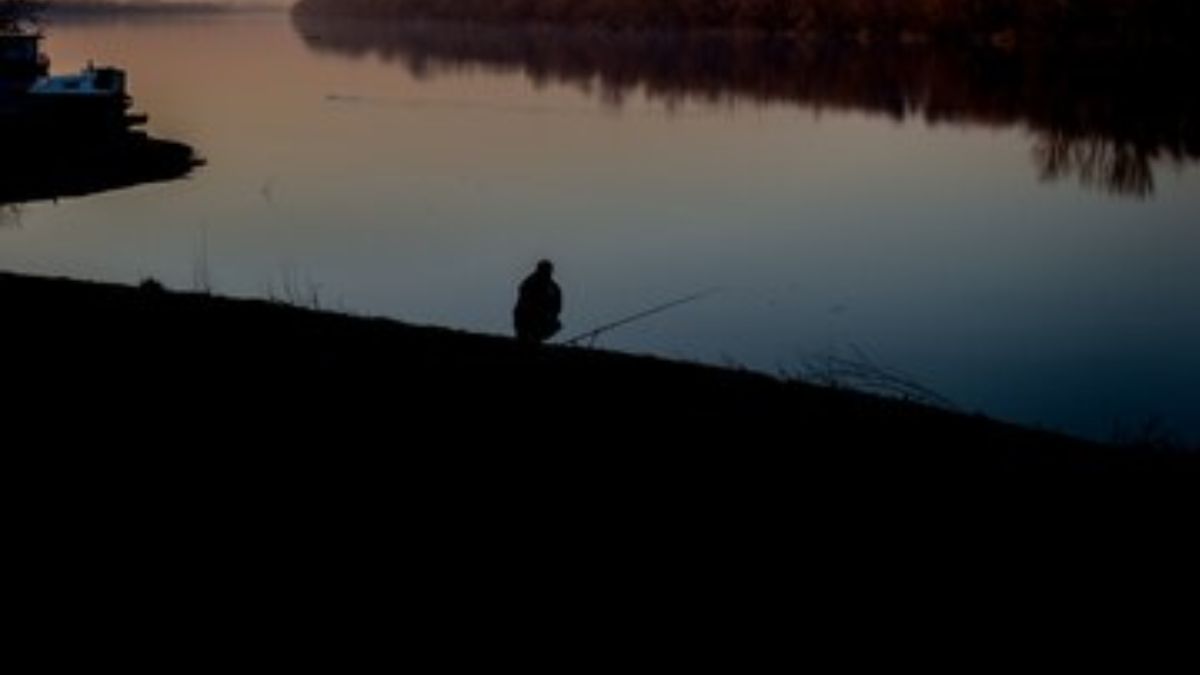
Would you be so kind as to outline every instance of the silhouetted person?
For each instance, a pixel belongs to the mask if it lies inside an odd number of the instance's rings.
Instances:
[[[520,284],[518,300],[513,312],[515,329],[518,339],[524,342],[543,342],[557,333],[561,327],[559,316],[562,306],[561,289],[553,279],[553,264],[547,260],[543,260],[538,263],[536,270]]]

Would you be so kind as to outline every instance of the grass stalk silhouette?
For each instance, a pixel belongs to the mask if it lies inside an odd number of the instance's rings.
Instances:
[[[785,379],[798,380],[827,387],[845,389],[880,395],[961,413],[961,408],[947,397],[920,383],[914,376],[880,364],[858,345],[850,344],[850,356],[830,354],[809,361],[796,373],[784,373]]]

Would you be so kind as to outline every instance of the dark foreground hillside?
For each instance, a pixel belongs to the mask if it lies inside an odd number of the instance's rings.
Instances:
[[[433,663],[473,667],[509,664],[545,671],[609,669],[637,662],[762,670],[785,659],[889,660],[924,645],[940,655],[992,653],[985,643],[1004,635],[1002,654],[1014,649],[1012,634],[984,626],[1060,629],[1064,617],[1138,603],[1127,616],[1150,617],[1145,597],[1183,598],[1170,570],[1189,568],[1169,543],[1190,546],[1192,523],[1178,530],[1171,521],[1195,512],[1164,505],[1163,495],[1194,490],[1197,464],[1182,458],[1106,448],[1058,436],[890,401],[699,366],[580,349],[522,348],[511,340],[199,295],[0,275],[6,360],[3,368],[9,606],[22,619],[12,637],[47,662],[215,665],[258,663],[339,671]]]
[[[550,452],[566,471],[603,472],[618,460],[654,465],[678,464],[678,471],[787,466],[800,470],[901,471],[921,475],[989,477],[1003,472],[1168,471],[1189,465],[1181,459],[1144,450],[1119,449],[902,402],[699,365],[578,348],[523,346],[509,339],[301,309],[260,301],[239,301],[161,290],[0,275],[9,360],[6,377],[11,404],[32,416],[55,419],[40,430],[44,441],[58,436],[112,438],[123,446],[198,447],[217,452],[245,447],[287,452],[316,444],[331,454],[372,449],[414,461],[449,462],[460,451],[505,458],[506,465],[529,453]]]

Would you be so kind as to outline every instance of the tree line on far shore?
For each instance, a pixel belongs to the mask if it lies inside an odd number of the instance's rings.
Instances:
[[[1200,25],[1200,3],[1195,0],[299,0],[295,11],[340,15],[496,23],[523,22],[600,26],[615,29],[730,29],[823,36],[851,36],[862,39],[936,40],[943,41],[983,37],[993,40],[1053,40],[1074,37],[1106,42],[1191,42],[1191,32]]]

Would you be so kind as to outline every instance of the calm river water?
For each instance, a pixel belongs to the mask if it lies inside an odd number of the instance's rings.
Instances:
[[[286,300],[421,323],[507,335],[516,285],[541,257],[554,259],[566,299],[564,337],[698,291],[718,289],[708,297],[603,335],[597,346],[876,385],[893,376],[936,392],[962,409],[1105,439],[1151,425],[1200,443],[1200,171],[1195,87],[1106,66],[1030,65],[1029,60],[868,51],[851,53],[693,39],[599,37],[546,32],[298,24],[283,14],[51,24],[45,46],[57,73],[77,69],[90,59],[127,68],[137,109],[149,113],[151,134],[192,144],[209,163],[188,179],[7,210],[0,231],[0,269],[123,282],[155,277],[170,287]]]

